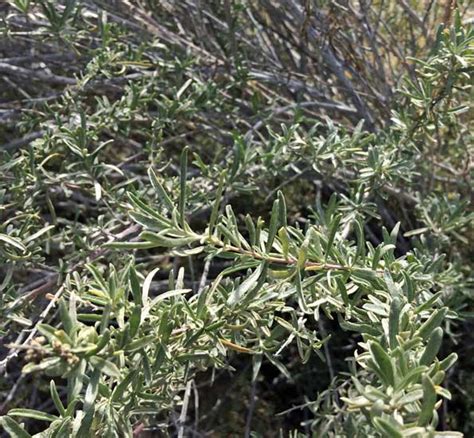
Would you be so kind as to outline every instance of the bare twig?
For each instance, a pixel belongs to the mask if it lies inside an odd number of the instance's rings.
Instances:
[[[245,426],[244,435],[245,438],[249,438],[251,433],[251,427],[252,419],[255,408],[256,402],[257,380],[256,378],[252,380],[250,396],[250,401],[249,406],[247,412],[246,422]]]
[[[4,62],[0,62],[0,73],[1,73],[17,77],[18,76],[28,79],[38,80],[44,83],[47,83],[55,85],[74,85],[77,83],[76,79],[66,77],[44,72],[40,70],[33,70],[18,66],[9,64]]]
[[[178,438],[183,438],[184,436],[184,430],[186,421],[187,413],[189,405],[189,401],[191,390],[193,384],[193,380],[192,379],[187,382],[184,395],[183,398],[183,402],[181,412],[178,420],[179,428],[178,434]]]

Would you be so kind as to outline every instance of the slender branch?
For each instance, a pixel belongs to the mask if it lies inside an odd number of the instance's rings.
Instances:
[[[247,414],[244,436],[245,438],[249,438],[251,433],[251,426],[253,414],[255,409],[256,401],[257,380],[256,378],[252,381],[250,397],[250,402]]]
[[[239,254],[243,256],[247,256],[257,260],[267,261],[272,264],[276,264],[291,267],[297,266],[298,260],[293,257],[283,258],[259,253],[255,251],[249,251],[232,245],[228,245],[221,241],[214,238],[206,239],[211,245],[222,248],[225,252],[229,252]],[[301,268],[307,271],[342,271],[351,272],[355,270],[362,270],[374,272],[380,275],[384,275],[384,270],[379,269],[375,270],[332,263],[308,261],[305,261]]]
[[[187,414],[188,409],[189,405],[189,401],[193,380],[189,380],[186,385],[185,392],[183,399],[183,403],[181,412],[178,421],[179,427],[178,438],[183,438],[184,436],[184,432]]]
[[[62,76],[60,76],[38,70],[32,70],[17,66],[8,64],[0,61],[0,73],[6,74],[12,76],[18,76],[30,79],[41,81],[43,83],[48,83],[56,85],[76,85],[77,82],[76,79]]]

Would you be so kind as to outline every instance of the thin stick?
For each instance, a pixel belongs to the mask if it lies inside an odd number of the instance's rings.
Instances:
[[[183,399],[183,403],[181,412],[180,416],[178,420],[179,427],[178,438],[183,438],[186,419],[189,405],[189,401],[193,380],[189,380],[186,385],[185,393]]]
[[[255,409],[256,399],[256,395],[257,379],[255,378],[252,382],[250,397],[250,402],[247,414],[245,429],[244,436],[245,438],[249,438],[250,437],[251,429],[251,425],[252,421],[253,413]]]

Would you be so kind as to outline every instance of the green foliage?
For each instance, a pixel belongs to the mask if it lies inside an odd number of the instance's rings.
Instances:
[[[284,433],[324,436],[455,437],[474,428],[449,419],[448,406],[453,390],[449,384],[458,356],[452,349],[472,306],[472,228],[471,187],[472,123],[470,116],[474,31],[456,10],[453,24],[440,25],[431,36],[422,21],[426,46],[412,40],[413,69],[397,51],[399,64],[392,62],[393,49],[381,43],[393,35],[390,30],[372,31],[371,11],[361,11],[374,53],[374,63],[362,64],[358,49],[343,67],[331,45],[313,45],[321,16],[310,9],[319,2],[303,2],[305,9],[284,2],[295,22],[304,17],[299,38],[285,46],[278,11],[266,3],[236,2],[206,10],[207,18],[227,34],[204,40],[207,20],[196,24],[195,35],[183,36],[188,18],[178,5],[147,5],[123,1],[124,10],[110,11],[100,2],[17,1],[9,2],[3,32],[11,43],[25,35],[42,50],[52,47],[63,64],[56,70],[32,67],[33,83],[20,82],[10,95],[25,97],[19,123],[4,122],[0,134],[8,141],[2,153],[0,187],[1,335],[7,351],[0,364],[3,379],[2,428],[13,437],[84,437],[88,436],[133,437],[144,431],[190,437],[195,431],[188,420],[192,409],[197,426],[213,431],[210,416],[199,412],[199,390],[211,393],[217,376],[237,373],[249,367],[250,402],[245,427],[220,433],[251,434],[257,389],[268,365],[286,382],[298,382],[295,363],[323,369],[331,377],[297,400],[311,417],[286,429]],[[296,90],[296,79],[284,93],[278,69],[308,62],[306,48],[316,47],[325,67],[313,66],[308,71],[327,81],[327,90],[318,93],[307,84]],[[393,71],[384,82],[382,72],[397,67],[404,80],[391,105],[391,123],[380,92],[394,89],[398,77]],[[350,28],[333,36],[337,50],[349,50],[357,34]],[[321,9],[349,21],[347,11],[331,1]],[[334,345],[340,341],[347,364],[334,368]],[[30,383],[37,384],[44,403],[27,402]],[[403,22],[396,4],[382,15],[396,25]],[[359,85],[363,83],[375,98],[362,101]],[[318,94],[316,115],[304,102]],[[23,72],[3,62],[0,72]],[[424,18],[436,22],[439,4]],[[281,424],[270,418],[271,431],[277,434]],[[277,64],[276,73],[260,70]],[[12,366],[21,364],[22,372],[15,375]],[[252,50],[259,43],[263,53]]]

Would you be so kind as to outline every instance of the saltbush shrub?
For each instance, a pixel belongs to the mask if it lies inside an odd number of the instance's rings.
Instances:
[[[3,90],[0,116],[1,156],[0,198],[1,322],[1,426],[12,437],[252,436],[451,437],[472,433],[470,378],[472,334],[469,323],[472,306],[472,125],[471,110],[474,31],[468,9],[460,2],[378,2],[262,1],[184,2],[11,0],[0,6],[3,15],[0,69]]]

